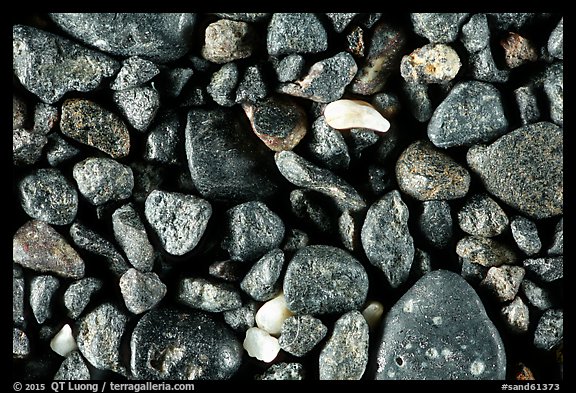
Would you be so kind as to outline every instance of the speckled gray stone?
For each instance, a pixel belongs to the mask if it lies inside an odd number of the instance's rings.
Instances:
[[[419,35],[426,38],[431,42],[449,43],[455,41],[460,31],[462,25],[468,17],[469,13],[411,13],[410,15],[412,23],[414,27],[414,31]]]
[[[438,249],[445,249],[452,238],[453,230],[453,221],[450,206],[447,201],[440,200],[436,201],[432,200],[433,201],[424,201],[422,204],[422,212],[417,219],[418,227],[421,233],[429,244]]]
[[[144,154],[144,158],[149,161],[170,165],[174,165],[178,164],[182,161],[183,153],[182,147],[183,143],[181,122],[176,112],[159,112],[153,124],[149,127],[147,132],[145,149]]]
[[[92,277],[86,277],[71,284],[66,290],[63,297],[65,307],[66,307],[68,316],[73,319],[78,318],[83,312],[90,301],[92,296],[102,288],[103,282],[99,279]]]
[[[156,89],[146,86],[140,86],[124,90],[117,91],[113,93],[112,98],[120,112],[132,127],[141,132],[146,131],[153,120],[160,106],[160,96]]]
[[[30,165],[35,163],[42,157],[42,151],[48,140],[44,134],[21,128],[13,129],[13,161],[15,165],[20,166]]]
[[[150,242],[144,225],[138,213],[131,204],[127,204],[117,209],[112,213],[112,224],[115,238],[131,264],[140,271],[145,272],[152,270],[155,256],[154,248]]]
[[[501,315],[506,325],[513,333],[517,333],[522,334],[527,332],[529,327],[529,310],[525,303],[523,302],[522,298],[517,296],[510,303],[506,305],[501,308]]]
[[[539,349],[546,351],[550,351],[563,341],[563,309],[550,309],[545,311],[538,322],[534,335],[534,345]]]
[[[471,262],[485,267],[499,266],[503,264],[513,264],[518,259],[513,249],[506,244],[494,239],[477,236],[465,236],[456,244],[456,252],[461,258],[466,258]]]
[[[326,122],[324,116],[319,116],[313,123],[309,133],[309,137],[303,142],[314,161],[331,170],[347,169],[350,162],[350,157],[347,144],[341,132],[329,126]]]
[[[547,44],[547,48],[550,55],[559,59],[563,60],[563,18],[561,18],[558,24],[551,33]]]
[[[222,312],[225,322],[234,330],[244,335],[246,331],[250,328],[255,326],[255,315],[259,306],[259,303],[252,301],[248,301],[242,306],[234,309],[228,310]]]
[[[466,233],[477,236],[492,237],[502,234],[509,227],[509,220],[506,214],[494,199],[484,193],[480,193],[469,197],[458,213],[458,222],[461,229]]]
[[[305,377],[305,370],[303,365],[299,363],[289,363],[282,362],[271,365],[264,373],[255,376],[255,380],[303,380]]]
[[[230,62],[225,64],[217,71],[212,74],[212,78],[207,88],[207,92],[218,105],[226,107],[231,107],[236,103],[235,94],[236,86],[238,85],[240,76],[238,67],[235,62]]]
[[[46,157],[48,162],[52,167],[56,167],[60,165],[65,162],[69,161],[75,158],[80,154],[81,150],[75,146],[70,143],[62,137],[60,133],[52,132],[47,136],[48,142],[46,148]]]
[[[328,47],[328,40],[326,31],[317,16],[312,13],[274,13],[268,26],[266,42],[269,55],[279,55],[297,53],[316,53],[325,51]]]
[[[550,292],[545,288],[538,285],[532,281],[526,278],[524,278],[521,284],[520,288],[525,297],[530,304],[540,310],[545,310],[553,307],[553,298]]]
[[[241,289],[257,301],[266,301],[271,299],[280,293],[282,285],[280,279],[284,262],[284,252],[280,249],[274,249],[266,254],[255,263],[244,277],[240,283]]]
[[[360,225],[357,219],[352,216],[349,211],[344,211],[338,218],[338,233],[342,244],[346,249],[350,251],[354,251],[357,247],[359,242],[360,234]]]
[[[26,124],[27,125],[29,113],[27,103],[19,95],[13,94],[13,130],[20,128],[25,128]]]
[[[30,344],[29,339],[25,332],[17,327],[13,327],[13,359],[19,359],[28,357],[30,353]]]
[[[501,302],[511,301],[517,294],[525,274],[525,269],[519,266],[503,265],[498,267],[493,266],[488,271],[486,276],[480,285],[487,289],[495,298]]]
[[[521,216],[515,216],[511,222],[510,226],[512,235],[518,247],[522,251],[527,255],[533,255],[539,252],[542,246],[537,227],[533,221]]]
[[[37,102],[34,108],[34,122],[33,131],[45,134],[48,134],[55,126],[59,121],[59,114],[58,107],[41,102]]]
[[[250,57],[254,49],[254,45],[256,37],[253,27],[248,23],[240,21],[234,21],[226,19],[221,19],[208,25],[205,31],[205,41],[201,51],[203,57],[208,60],[215,63],[221,64],[244,58]]]
[[[267,97],[269,90],[268,86],[266,83],[264,74],[261,66],[257,65],[253,65],[246,68],[245,72],[240,81],[236,90],[236,94],[235,103],[244,103],[246,102],[255,103]]]
[[[298,54],[292,54],[287,56],[286,56],[277,64],[275,68],[278,79],[281,82],[290,82],[295,80],[299,78],[304,70],[305,60],[303,56]]]
[[[358,13],[325,13],[330,20],[333,26],[335,31],[341,34]]]
[[[143,85],[161,72],[154,62],[144,59],[138,56],[133,56],[126,59],[122,63],[122,67],[109,87],[113,90],[124,90]]]
[[[291,191],[289,196],[291,209],[292,213],[300,220],[302,220],[302,224],[310,226],[311,228],[320,233],[334,233],[335,229],[335,223],[329,206],[326,206],[326,200],[319,194],[313,191],[301,189],[296,189]]]
[[[538,105],[538,101],[535,88],[530,85],[525,86],[521,86],[514,90],[514,96],[518,109],[520,113],[520,118],[523,126],[524,125],[537,122],[540,120],[541,116],[540,110]]]
[[[563,218],[561,218],[556,225],[554,232],[553,238],[552,239],[552,243],[548,249],[546,253],[550,256],[554,256],[563,255]]]
[[[300,357],[304,356],[314,348],[326,335],[328,331],[327,327],[323,324],[321,320],[305,314],[288,317],[282,324],[279,340],[279,344],[281,349],[295,356]]]
[[[410,106],[410,110],[415,119],[422,123],[428,121],[433,116],[434,109],[428,93],[428,85],[424,83],[407,82],[403,82],[402,87],[408,100]]]
[[[143,273],[133,268],[131,268],[123,274],[119,281],[120,290],[126,306],[129,311],[135,314],[140,314],[153,308],[160,302],[167,292],[167,287],[160,279],[157,274],[153,272]]]
[[[61,364],[53,379],[56,381],[70,381],[74,380],[83,381],[90,380],[91,376],[88,368],[79,351],[75,350],[68,355]]]
[[[554,257],[526,259],[522,262],[525,269],[535,275],[538,279],[544,282],[551,282],[563,278],[563,256],[558,256]]]
[[[546,71],[546,75],[543,84],[544,91],[548,100],[549,105],[550,117],[553,122],[563,128],[563,101],[564,103],[563,94],[563,62],[556,62],[550,66]]]
[[[24,307],[25,285],[25,281],[23,275],[22,269],[19,265],[13,264],[13,283],[12,287],[13,301],[13,323],[16,325],[21,325],[24,321]]]
[[[228,284],[200,278],[185,278],[180,281],[178,285],[178,290],[177,301],[180,303],[195,309],[198,309],[210,312],[220,312],[235,309],[241,306],[242,302],[240,294],[236,289]]]
[[[48,275],[34,276],[30,281],[30,285],[29,302],[36,320],[39,324],[43,324],[48,319],[52,317],[52,303],[55,293],[60,286],[58,278]]]
[[[74,165],[72,175],[78,186],[80,192],[92,205],[101,205],[111,201],[118,201],[126,199],[131,196],[134,185],[134,178],[133,173],[130,167],[122,164],[115,160],[103,157],[90,157]]]

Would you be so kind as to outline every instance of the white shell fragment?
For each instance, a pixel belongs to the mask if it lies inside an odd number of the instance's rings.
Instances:
[[[336,129],[365,128],[380,132],[385,132],[389,130],[390,126],[389,121],[382,116],[374,107],[365,101],[345,99],[330,102],[324,109],[324,116],[327,124]]]
[[[257,327],[252,327],[246,331],[246,336],[243,345],[249,356],[257,358],[257,359],[268,363],[274,360],[280,351],[280,347],[278,339],[272,336],[267,332]]]
[[[286,319],[294,314],[287,308],[286,300],[283,293],[263,304],[261,308],[256,312],[255,319],[257,326],[275,337],[280,335],[282,325],[285,319]]]
[[[73,336],[72,331],[69,325],[65,324],[59,332],[54,336],[50,342],[50,348],[55,352],[64,357],[66,357],[68,354],[77,349],[77,345]]]

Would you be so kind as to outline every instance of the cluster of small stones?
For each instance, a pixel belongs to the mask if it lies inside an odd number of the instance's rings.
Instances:
[[[563,18],[558,14],[512,13],[333,13],[97,14],[52,13],[19,16],[13,27],[13,156],[15,219],[10,221],[13,239],[13,366],[15,379],[240,380],[540,379],[547,381],[563,379]]]

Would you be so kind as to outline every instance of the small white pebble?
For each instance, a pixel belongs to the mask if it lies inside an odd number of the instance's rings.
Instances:
[[[70,327],[67,323],[62,328],[52,339],[50,343],[50,346],[53,351],[64,357],[66,357],[68,354],[77,349],[77,346]]]
[[[257,359],[268,363],[274,360],[280,351],[280,347],[278,339],[272,336],[267,332],[257,327],[252,327],[246,331],[246,336],[243,345],[249,356],[257,358]]]
[[[442,317],[440,316],[436,316],[435,318],[434,316],[432,320],[434,325],[439,326],[442,324]]]
[[[470,368],[471,373],[475,376],[478,376],[484,372],[485,368],[485,363],[480,360],[476,359],[471,365]]]
[[[330,103],[324,108],[324,116],[327,124],[336,129],[365,128],[380,132],[385,132],[389,130],[390,126],[389,121],[382,116],[373,106],[366,102],[358,100],[341,99]]]
[[[286,319],[294,314],[288,309],[284,295],[280,293],[280,295],[263,304],[261,308],[257,312],[255,316],[255,320],[258,327],[264,330],[275,337],[280,335],[282,325],[285,319]]]
[[[380,324],[382,317],[384,309],[383,305],[377,301],[370,301],[367,305],[362,312],[363,318],[367,321],[370,330],[373,330]]]

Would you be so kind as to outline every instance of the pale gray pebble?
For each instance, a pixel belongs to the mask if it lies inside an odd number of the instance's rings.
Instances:
[[[220,312],[235,309],[243,305],[240,294],[235,288],[228,284],[209,280],[202,278],[195,278],[191,277],[180,280],[178,287],[177,301],[192,308],[210,312]]]
[[[33,131],[45,134],[48,134],[55,126],[59,121],[59,112],[57,107],[52,105],[47,104],[42,102],[37,102],[34,108],[34,122]]]
[[[89,49],[63,37],[30,26],[17,25],[13,27],[13,71],[25,88],[46,103],[51,104],[57,102],[68,92],[72,91],[87,92],[96,89],[104,79],[113,75],[120,67],[120,63],[100,52]]]
[[[563,309],[547,309],[539,320],[534,335],[534,344],[536,348],[546,351],[550,351],[563,341]]]
[[[34,276],[30,281],[30,285],[29,302],[36,320],[40,324],[42,324],[52,316],[52,306],[53,298],[60,285],[60,281],[56,277],[48,275]]]
[[[13,129],[13,163],[17,166],[31,165],[37,162],[41,157],[44,146],[48,143],[48,139],[44,134],[21,128]]]
[[[456,252],[460,257],[469,259],[473,263],[483,266],[489,267],[500,266],[504,264],[513,264],[517,261],[517,256],[514,250],[507,244],[500,241],[489,238],[477,236],[465,236],[456,244]]]
[[[86,381],[91,379],[90,372],[83,358],[79,351],[75,350],[68,355],[61,364],[53,379],[56,381],[73,381],[71,380]]]
[[[47,138],[46,157],[49,164],[53,167],[59,166],[59,165],[72,160],[76,158],[80,154],[81,150],[67,141],[67,140],[62,137],[60,133],[54,132],[49,134]]]
[[[272,365],[263,373],[255,376],[255,380],[303,380],[305,377],[305,370],[303,364],[291,362],[293,363],[280,362]]]
[[[431,271],[432,271],[432,262],[430,254],[426,251],[419,248],[415,248],[414,259],[410,272],[410,276],[418,279]]]
[[[523,301],[521,297],[517,296],[510,303],[502,307],[500,312],[503,319],[508,329],[514,333],[522,334],[527,332],[529,327],[530,318],[529,317],[529,310],[527,306]]]
[[[445,249],[448,245],[452,238],[453,232],[453,222],[451,208],[448,202],[444,200],[432,200],[422,202],[422,211],[417,220],[418,227],[421,233],[429,244],[438,249]]]
[[[222,248],[229,252],[231,259],[244,262],[251,261],[261,257],[269,251],[278,247],[281,243],[284,237],[285,228],[282,219],[274,212],[269,209],[264,203],[257,201],[242,203],[230,209],[226,213],[226,222],[222,244]]]
[[[304,314],[289,317],[282,323],[279,340],[279,344],[281,349],[295,356],[300,357],[304,356],[308,353],[326,336],[328,329],[321,320],[309,315]]]
[[[538,18],[546,17],[547,13],[523,13],[519,12],[509,13],[499,12],[497,13],[488,13],[490,20],[490,26],[495,29],[502,31],[517,31],[529,26],[538,20]]]
[[[226,260],[222,261],[217,261],[212,263],[208,268],[208,274],[213,277],[226,281],[231,282],[240,282],[245,274],[247,269],[245,265],[238,261],[230,260]]]
[[[154,123],[149,127],[146,138],[145,152],[143,156],[145,160],[170,165],[176,165],[181,163],[181,156],[183,156],[183,148],[181,152],[182,145],[181,124],[180,119],[176,112],[169,111],[158,114]]]
[[[270,18],[271,14],[269,13],[216,13],[214,14],[222,18],[247,22],[261,22],[266,20]]]
[[[370,188],[373,194],[379,197],[392,190],[395,185],[395,176],[393,172],[379,165],[369,165],[368,170],[368,180]]]
[[[543,84],[544,91],[548,100],[549,106],[550,117],[553,122],[563,128],[563,101],[564,103],[563,94],[563,62],[560,61],[555,63],[548,67]]]
[[[525,274],[525,269],[519,266],[503,265],[498,267],[493,266],[488,271],[486,276],[480,285],[486,289],[500,302],[504,302],[512,300],[517,294]]]
[[[274,13],[268,26],[266,43],[269,55],[278,55],[298,53],[316,53],[325,51],[328,47],[328,39],[326,31],[317,16],[312,13]]]
[[[325,13],[330,20],[334,28],[337,33],[342,33],[344,30],[355,17],[359,13]]]
[[[312,159],[328,169],[335,171],[342,169],[347,169],[351,160],[347,144],[341,132],[329,126],[326,122],[324,116],[319,116],[314,122],[309,132],[309,137],[303,141]]]
[[[359,128],[352,128],[349,132],[349,137],[348,141],[349,145],[349,151],[351,156],[353,160],[359,160],[362,156],[362,154],[366,148],[372,146],[378,142],[380,138],[379,134],[372,130]]]
[[[557,25],[551,33],[547,44],[547,48],[550,55],[559,59],[563,60],[563,18],[561,18]]]
[[[517,216],[512,219],[510,226],[512,235],[519,249],[529,256],[536,254],[539,252],[542,246],[537,227],[533,221],[521,216]]]
[[[551,246],[548,248],[547,253],[550,256],[554,256],[563,255],[563,218],[561,218],[556,225],[554,232]]]
[[[405,283],[408,277],[414,256],[414,242],[409,230],[408,223],[409,211],[398,190],[393,190],[386,194],[372,205],[367,212],[365,220],[361,230],[361,242],[367,257],[372,264],[382,270],[388,282],[392,288],[396,288]]]
[[[281,282],[281,275],[285,260],[283,251],[280,249],[274,249],[263,256],[257,261],[253,265],[240,283],[241,289],[257,301],[267,301],[273,298],[280,293],[282,287]]]
[[[226,107],[231,107],[236,103],[235,98],[235,91],[239,81],[240,75],[238,67],[235,62],[230,62],[225,64],[217,71],[212,74],[211,80],[207,88],[207,92],[218,105]]]
[[[139,56],[132,56],[122,61],[122,67],[109,87],[113,90],[123,90],[141,86],[152,79],[161,72],[158,67],[153,61],[144,59]]]
[[[402,84],[402,88],[407,98],[410,105],[410,110],[414,118],[420,122],[423,123],[427,121],[433,116],[434,108],[428,92],[428,85],[424,83],[407,82],[403,81]]]
[[[534,86],[528,85],[526,86],[521,86],[514,90],[514,96],[518,109],[520,113],[520,118],[523,125],[534,123],[540,120],[541,116],[536,94]]]
[[[66,290],[63,297],[64,305],[67,310],[67,314],[70,318],[75,319],[79,317],[83,312],[93,296],[102,288],[103,282],[99,279],[92,277],[87,277],[72,283]]]
[[[78,208],[78,195],[76,189],[72,184],[58,169],[49,168],[47,169],[37,169],[23,178],[18,184],[20,204],[24,211],[32,218],[38,219],[53,225],[66,225],[71,223],[75,219]]]
[[[331,212],[322,196],[313,191],[302,189],[295,189],[291,191],[289,196],[292,213],[306,225],[310,226],[315,230],[321,233],[334,233],[335,225]]]
[[[24,331],[16,327],[13,327],[13,359],[20,359],[28,357],[30,353],[30,342],[28,337]]]
[[[205,231],[212,213],[211,204],[206,200],[193,195],[157,190],[153,190],[146,199],[144,211],[146,219],[157,235],[163,247],[169,254],[180,256],[192,251],[197,245]]]
[[[120,290],[126,306],[129,311],[135,314],[140,314],[149,310],[156,306],[162,299],[166,295],[167,289],[166,285],[161,281],[157,274],[153,272],[143,273],[133,268],[131,268],[120,277],[119,284]]]
[[[249,23],[225,19],[221,19],[208,25],[205,31],[205,41],[201,51],[202,56],[209,61],[220,64],[250,57],[255,47],[256,34],[253,27]]]
[[[132,170],[134,178],[134,187],[132,193],[132,198],[139,203],[144,203],[149,194],[153,191],[160,188],[164,181],[168,168],[152,163],[141,161],[132,161],[128,164]]]
[[[259,306],[257,302],[253,301],[249,301],[240,307],[234,309],[223,311],[223,316],[226,323],[234,330],[240,333],[245,334],[246,330],[250,328],[255,326],[255,315]]]
[[[13,284],[12,288],[13,294],[13,323],[16,325],[20,325],[24,323],[24,308],[25,286],[25,281],[23,276],[23,272],[21,267],[13,263]]]
[[[468,17],[469,13],[410,13],[411,19],[415,32],[419,35],[426,38],[431,42],[436,43],[447,43],[455,41],[463,24]]]
[[[281,248],[286,252],[291,253],[296,251],[302,248],[307,246],[310,242],[310,238],[306,232],[300,229],[294,228],[289,228],[286,232],[283,244]]]
[[[458,212],[458,222],[461,229],[465,232],[471,235],[487,237],[493,237],[501,234],[509,227],[509,219],[504,211],[497,202],[488,195],[484,193],[481,193],[470,196]]]
[[[236,89],[236,103],[243,103],[247,102],[251,103],[255,103],[267,97],[269,90],[267,84],[266,84],[264,75],[262,71],[262,67],[258,65],[254,65],[246,68],[245,72]]]
[[[472,285],[479,285],[481,281],[485,278],[489,269],[488,267],[480,265],[469,258],[463,257],[459,257],[459,261],[461,265],[461,276]]]
[[[24,128],[27,124],[28,120],[28,107],[26,103],[20,96],[13,94],[13,131],[20,128]]]
[[[132,266],[143,272],[151,271],[154,263],[155,255],[154,248],[150,242],[144,225],[139,215],[131,204],[127,204],[117,209],[112,213],[112,224],[115,238],[127,257]]]
[[[525,269],[535,275],[538,279],[544,282],[551,282],[563,278],[563,256],[558,256],[554,257],[538,258],[530,259],[526,259],[522,262]]]
[[[304,69],[305,61],[304,57],[299,54],[293,54],[286,56],[276,65],[275,70],[277,75],[278,81],[283,82],[289,82],[294,81],[300,77]]]
[[[141,132],[146,131],[155,117],[160,105],[160,97],[157,90],[148,86],[140,86],[124,90],[117,91],[113,93],[112,98],[114,102],[117,106],[120,112],[132,127]]]
[[[332,334],[327,341],[319,356],[319,380],[360,380],[364,374],[368,361],[369,331],[368,325],[362,314],[358,311],[354,310],[342,315],[336,322]]]
[[[359,239],[360,233],[360,225],[350,213],[349,211],[345,211],[338,217],[338,231],[341,243],[344,247],[350,251],[354,251],[357,247]]]
[[[538,285],[532,281],[525,278],[522,282],[520,287],[522,292],[529,303],[531,305],[542,311],[552,308],[554,304],[552,295],[547,289],[543,287]]]
[[[129,198],[132,194],[134,183],[134,178],[133,173],[130,167],[122,164],[113,159],[102,157],[90,157],[74,165],[73,171],[72,175],[78,186],[80,192],[92,205],[101,205],[111,201],[119,201]]]
[[[193,68],[184,68],[176,67],[174,68],[169,68],[161,73],[158,79],[158,88],[163,95],[162,98],[174,99],[178,98],[187,86],[188,83],[194,74]]]

